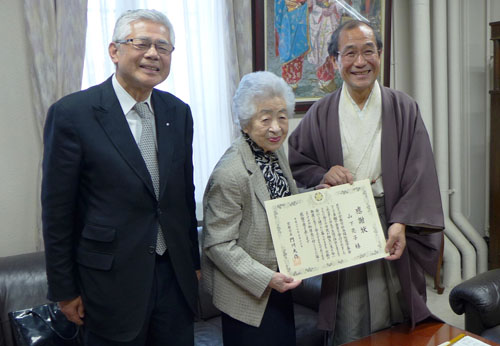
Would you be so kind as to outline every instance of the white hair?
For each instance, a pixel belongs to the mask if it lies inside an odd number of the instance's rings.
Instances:
[[[241,80],[233,98],[232,107],[234,123],[238,125],[242,130],[245,129],[251,119],[255,115],[257,108],[255,103],[275,97],[280,97],[285,100],[288,117],[290,117],[294,114],[295,100],[295,96],[292,89],[283,79],[268,71],[259,71],[245,75]]]
[[[175,46],[175,36],[173,27],[166,15],[156,10],[150,9],[137,9],[135,10],[130,10],[125,12],[117,19],[114,30],[112,39],[114,43],[115,42],[126,39],[127,36],[130,35],[132,29],[131,24],[136,21],[141,20],[149,21],[161,24],[165,26],[169,30],[170,38],[170,43]]]

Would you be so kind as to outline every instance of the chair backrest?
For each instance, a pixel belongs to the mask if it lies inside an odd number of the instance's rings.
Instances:
[[[450,305],[455,313],[460,314],[465,313],[465,329],[477,334],[481,334],[483,330],[496,327],[500,325],[500,269],[495,269],[482,273],[455,286],[450,293],[449,300]]]
[[[0,258],[0,346],[13,346],[11,329],[8,317],[8,312],[29,308],[47,303],[47,282],[45,268],[45,260],[43,252],[36,252],[27,254],[4,257]]]

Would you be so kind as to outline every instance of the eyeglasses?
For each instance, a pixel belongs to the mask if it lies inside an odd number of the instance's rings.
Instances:
[[[373,60],[378,54],[378,52],[374,49],[366,49],[361,52],[353,50],[348,50],[344,52],[338,52],[336,53],[340,54],[341,58],[347,62],[351,62],[356,60],[359,56],[360,55],[362,55],[365,60],[370,61],[368,60]]]
[[[162,55],[170,55],[174,51],[175,47],[171,44],[165,41],[159,40],[155,42],[147,38],[130,38],[130,39],[114,41],[119,44],[130,44],[136,49],[142,51],[148,51],[153,44],[157,52]]]

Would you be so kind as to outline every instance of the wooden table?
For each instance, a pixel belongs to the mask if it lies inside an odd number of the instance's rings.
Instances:
[[[399,325],[376,333],[364,338],[344,345],[345,346],[436,346],[444,342],[449,340],[462,333],[469,335],[482,341],[489,345],[499,346],[500,344],[493,342],[474,334],[444,323],[434,321],[430,322],[424,322],[416,326],[412,332],[407,325]]]

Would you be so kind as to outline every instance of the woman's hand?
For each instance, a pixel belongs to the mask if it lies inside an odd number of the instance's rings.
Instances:
[[[281,293],[285,292],[288,290],[296,288],[297,286],[301,284],[302,280],[295,280],[294,278],[278,272],[275,272],[268,286],[276,290]]]
[[[323,184],[316,185],[314,188],[314,190],[318,190],[328,188],[332,187],[331,186],[331,185],[323,183]]]

